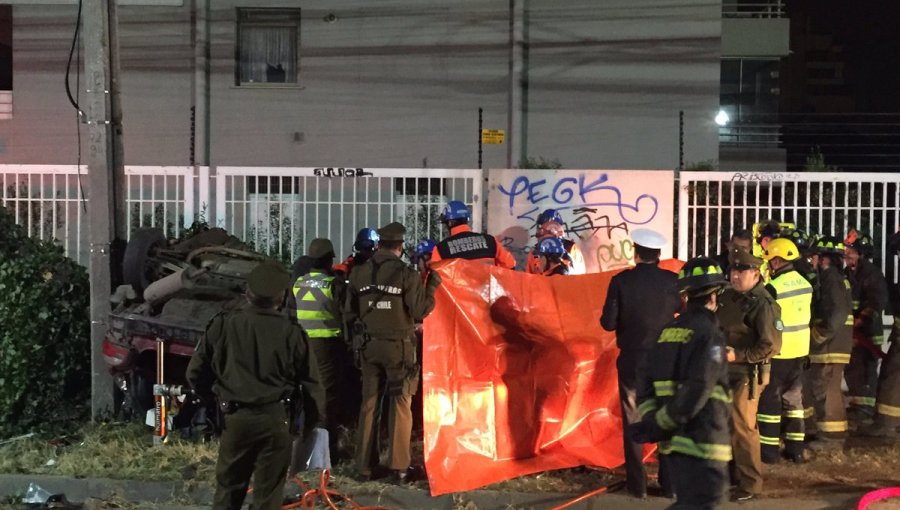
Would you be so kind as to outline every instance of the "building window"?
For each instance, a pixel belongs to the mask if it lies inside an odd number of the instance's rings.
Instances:
[[[12,91],[12,75],[13,71],[12,62],[12,9],[11,5],[0,5],[0,91]]]
[[[251,9],[239,8],[237,14],[238,21],[236,57],[237,61],[235,81],[238,86],[297,84],[299,71],[300,9]]]
[[[778,112],[779,80],[779,61],[771,59],[723,59],[721,63],[720,98],[720,107],[727,112],[732,122],[752,121],[752,117],[770,115]]]

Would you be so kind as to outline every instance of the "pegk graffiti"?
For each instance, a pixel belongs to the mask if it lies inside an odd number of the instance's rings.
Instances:
[[[674,184],[673,173],[665,171],[536,170],[492,170],[489,179],[489,232],[498,233],[498,238],[522,265],[535,241],[536,218],[546,208],[554,208],[562,214],[567,237],[578,245],[584,255],[588,271],[593,272],[622,268],[632,263],[634,251],[629,232],[639,226],[658,230],[671,240],[674,221],[670,205],[673,200]],[[670,249],[663,253],[664,258],[672,255]]]

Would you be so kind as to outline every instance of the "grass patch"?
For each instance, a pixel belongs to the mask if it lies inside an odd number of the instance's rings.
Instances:
[[[16,441],[0,446],[0,473],[38,474],[80,477],[167,481],[191,479],[201,481],[213,481],[217,443],[196,443],[173,438],[166,445],[159,447],[152,445],[151,429],[143,425],[131,423],[104,423],[84,426],[77,434],[49,440],[34,437]]]

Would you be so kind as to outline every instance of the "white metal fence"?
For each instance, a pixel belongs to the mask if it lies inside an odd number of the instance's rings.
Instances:
[[[18,224],[22,225],[30,236],[59,242],[66,254],[84,264],[88,262],[89,250],[87,215],[87,202],[90,198],[87,182],[87,167],[72,165],[1,165],[0,170],[1,185],[0,203],[14,215]],[[195,220],[195,204],[200,203],[195,192],[195,167],[161,167],[127,166],[125,170],[126,220],[129,232],[142,227],[154,227],[164,229],[168,235],[176,237]]]
[[[466,169],[396,169],[318,168],[217,167],[215,171],[215,224],[253,245],[256,249],[287,261],[305,253],[305,247],[315,237],[331,238],[338,256],[349,254],[357,231],[365,227],[380,227],[392,221],[402,222],[407,228],[411,242],[429,237],[439,239],[444,236],[436,219],[444,205],[450,200],[461,200],[472,207],[475,229],[481,228],[482,194],[482,171]]]
[[[682,259],[699,255],[718,253],[733,231],[740,228],[751,228],[754,223],[769,219],[794,223],[800,228],[820,234],[842,237],[853,227],[872,235],[876,246],[883,250],[875,255],[889,280],[895,282],[898,274],[896,257],[887,257],[884,249],[886,238],[900,226],[900,175],[886,173],[681,172],[679,186],[678,238],[679,242],[678,256]]]

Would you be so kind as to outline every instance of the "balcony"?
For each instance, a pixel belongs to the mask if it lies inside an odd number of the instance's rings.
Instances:
[[[777,124],[749,123],[748,122],[731,124],[719,128],[719,166],[722,171],[782,171],[786,170],[787,152],[782,146],[782,126]]]
[[[786,16],[784,2],[777,0],[749,3],[736,0],[724,0],[722,8],[722,57],[729,58],[737,57],[776,58],[788,55],[790,50],[789,41],[790,21]]]

